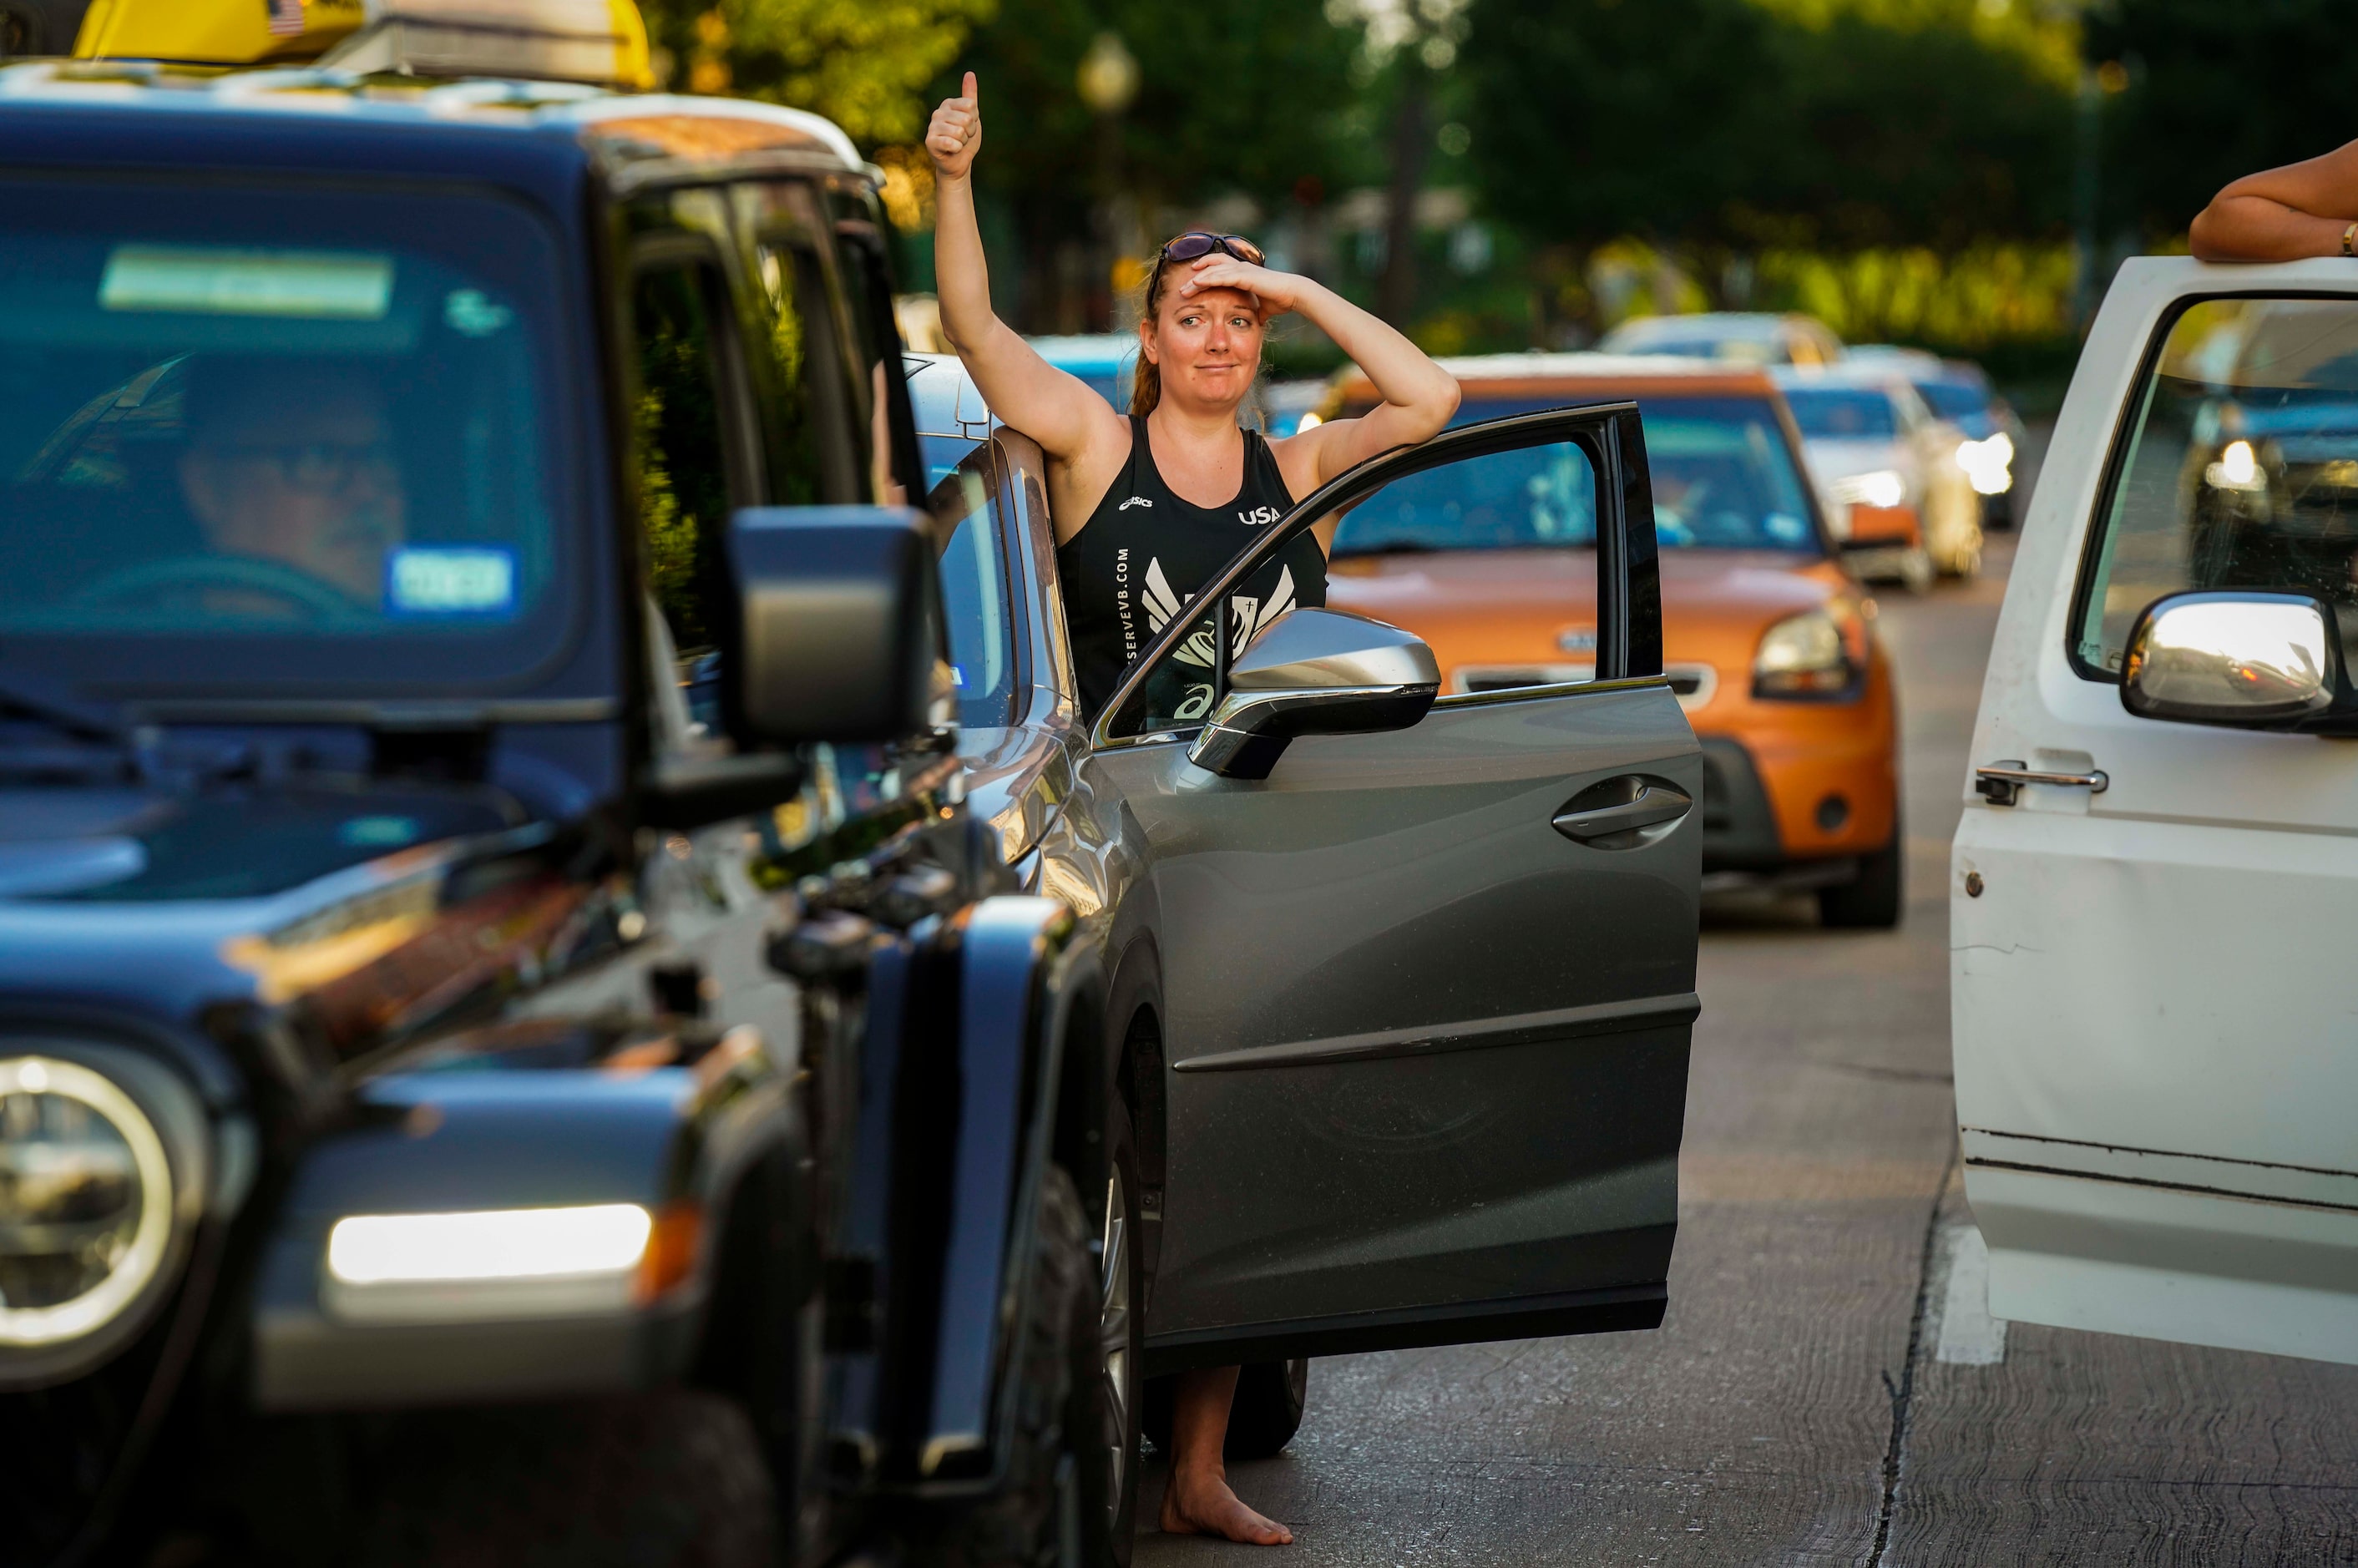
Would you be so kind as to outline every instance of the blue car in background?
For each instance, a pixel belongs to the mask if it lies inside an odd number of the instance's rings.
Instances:
[[[1032,337],[1026,341],[1048,363],[1076,375],[1106,398],[1119,411],[1129,411],[1140,344],[1134,332],[1111,333]]]

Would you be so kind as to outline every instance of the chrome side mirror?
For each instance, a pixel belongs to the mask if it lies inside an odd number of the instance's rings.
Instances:
[[[2179,593],[2160,599],[2139,613],[2125,647],[2121,700],[2128,711],[2142,718],[2252,728],[2291,729],[2332,708],[2342,684],[2342,651],[2333,611],[2323,601],[2306,594],[2227,590]]]
[[[1228,778],[1266,779],[1293,738],[1304,734],[1378,731],[1409,728],[1421,720],[1439,693],[1438,662],[1426,643],[1405,631],[1360,617],[1322,609],[1296,609],[1280,617],[1235,658],[1228,692],[1189,752],[1190,762]]]

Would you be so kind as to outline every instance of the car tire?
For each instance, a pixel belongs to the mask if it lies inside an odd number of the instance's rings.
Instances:
[[[1224,1459],[1234,1462],[1270,1458],[1285,1449],[1299,1430],[1306,1407],[1307,1357],[1243,1366],[1240,1369],[1224,1444]],[[1174,1379],[1167,1377],[1152,1379],[1147,1388],[1143,1424],[1148,1437],[1161,1452],[1169,1453],[1174,1415]]]
[[[675,1389],[611,1400],[431,1413],[398,1419],[369,1467],[372,1490],[351,1560],[359,1568],[766,1568],[776,1561],[780,1529],[769,1470],[752,1421],[734,1400],[708,1391]]]
[[[1090,1563],[1129,1568],[1135,1534],[1145,1381],[1142,1378],[1144,1272],[1141,1249],[1142,1190],[1140,1182],[1133,1122],[1126,1103],[1110,1096],[1106,1118],[1107,1189],[1099,1215],[1096,1254],[1098,1285],[1092,1364],[1094,1396],[1091,1411],[1097,1439],[1085,1475],[1083,1500],[1089,1529],[1102,1530],[1085,1559]]]
[[[1860,858],[1857,877],[1848,882],[1818,889],[1817,895],[1822,926],[1838,929],[1891,929],[1899,925],[1904,907],[1904,837],[1896,823],[1892,838],[1885,847]]]
[[[1898,575],[1899,585],[1910,595],[1922,595],[1930,590],[1937,575],[1930,552],[1920,546],[1907,552],[1901,560]]]
[[[1069,1561],[1079,1543],[1084,1465],[1089,1457],[1088,1433],[1097,1405],[1093,1379],[1098,1310],[1083,1208],[1070,1176],[1061,1166],[1049,1166],[1042,1182],[1035,1218],[1033,1281],[1009,1365],[1018,1378],[1017,1426],[1002,1484],[987,1497],[918,1511],[904,1526],[902,1560],[915,1568],[1044,1568]]]

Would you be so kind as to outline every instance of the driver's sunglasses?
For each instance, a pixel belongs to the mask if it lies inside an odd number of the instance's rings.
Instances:
[[[1265,253],[1255,243],[1243,236],[1235,234],[1216,234],[1205,232],[1187,232],[1174,238],[1162,247],[1158,262],[1192,262],[1216,251],[1252,265],[1264,265]]]
[[[226,455],[242,460],[271,462],[291,488],[317,493],[330,493],[343,490],[362,475],[383,483],[398,476],[398,463],[390,446],[381,442],[360,445],[327,443],[243,444],[223,448]]]

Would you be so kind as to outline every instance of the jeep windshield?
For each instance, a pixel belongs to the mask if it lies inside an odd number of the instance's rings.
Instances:
[[[576,594],[560,526],[571,489],[558,438],[567,386],[554,245],[528,211],[501,200],[416,193],[0,182],[0,680],[27,671],[96,697],[459,694],[511,680],[553,652]]]

